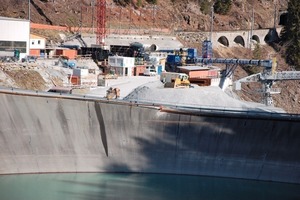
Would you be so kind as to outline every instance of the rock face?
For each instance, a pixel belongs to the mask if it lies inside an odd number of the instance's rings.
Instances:
[[[198,1],[178,1],[174,0],[158,1],[157,5],[148,4],[146,1],[142,1],[142,5],[140,6],[133,2],[131,5],[119,6],[112,0],[107,0],[107,18],[108,26],[112,28],[119,27],[121,23],[123,28],[144,28],[148,27],[155,28],[166,28],[176,30],[199,31],[209,31],[210,27],[210,11],[206,11],[207,14],[201,12]],[[31,11],[30,18],[32,22],[59,25],[92,27],[93,19],[96,15],[96,10],[92,6],[92,0],[65,0],[61,1],[53,0],[31,0]],[[251,1],[243,0],[233,0],[232,6],[230,12],[226,15],[222,15],[214,14],[214,30],[250,29],[252,10],[252,6],[254,9],[254,28],[269,28],[274,26],[274,17],[275,7],[272,1],[267,0],[255,1],[252,5]],[[28,1],[12,0],[2,0],[0,7],[0,16],[14,17],[19,18],[28,18]],[[288,0],[283,0],[277,3],[277,10],[286,10]],[[93,10],[95,11],[93,16]]]

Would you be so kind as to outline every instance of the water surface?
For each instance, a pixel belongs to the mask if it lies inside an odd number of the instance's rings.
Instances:
[[[280,183],[255,181],[236,179],[221,178],[197,176],[172,175],[156,174],[132,174],[122,173],[118,174],[100,173],[70,173],[66,174],[40,174],[18,175],[4,175],[0,176],[0,199],[3,200],[96,200],[109,200],[114,199],[139,200],[137,199],[150,200],[208,200],[231,199],[235,200],[242,199],[251,199],[255,200],[260,199],[278,199],[282,200],[291,199],[300,199],[300,185]]]

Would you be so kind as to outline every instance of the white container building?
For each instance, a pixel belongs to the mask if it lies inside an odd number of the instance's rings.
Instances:
[[[132,76],[134,68],[134,64],[135,60],[133,57],[129,57],[115,56],[109,56],[108,59],[108,65],[113,68],[115,69],[116,74],[118,74],[120,76]]]
[[[83,77],[87,77],[89,74],[89,69],[84,69],[76,68],[74,69],[73,70],[73,74],[74,76]]]
[[[30,23],[28,20],[12,18],[2,17],[0,17],[0,51],[11,51],[16,49],[20,51],[20,59],[26,57],[24,56],[29,55],[29,51],[30,29]]]
[[[72,76],[76,76],[80,79],[79,80],[78,84],[82,86],[94,87],[97,86],[98,82],[98,78],[95,70],[94,69],[82,68],[76,68],[72,70],[74,71],[73,72]]]

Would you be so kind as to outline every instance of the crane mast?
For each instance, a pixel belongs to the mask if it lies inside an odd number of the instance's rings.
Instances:
[[[106,43],[104,42],[106,35],[106,0],[97,0],[97,26],[96,37],[96,41],[97,45],[103,45]]]

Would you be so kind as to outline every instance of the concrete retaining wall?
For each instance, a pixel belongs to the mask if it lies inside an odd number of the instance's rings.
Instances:
[[[143,172],[189,174],[218,176],[300,183],[300,125],[299,121],[277,120],[229,116],[200,116],[184,114],[163,112],[157,109],[101,102],[44,97],[35,97],[5,94],[0,93],[0,174],[21,173],[68,172]]]

